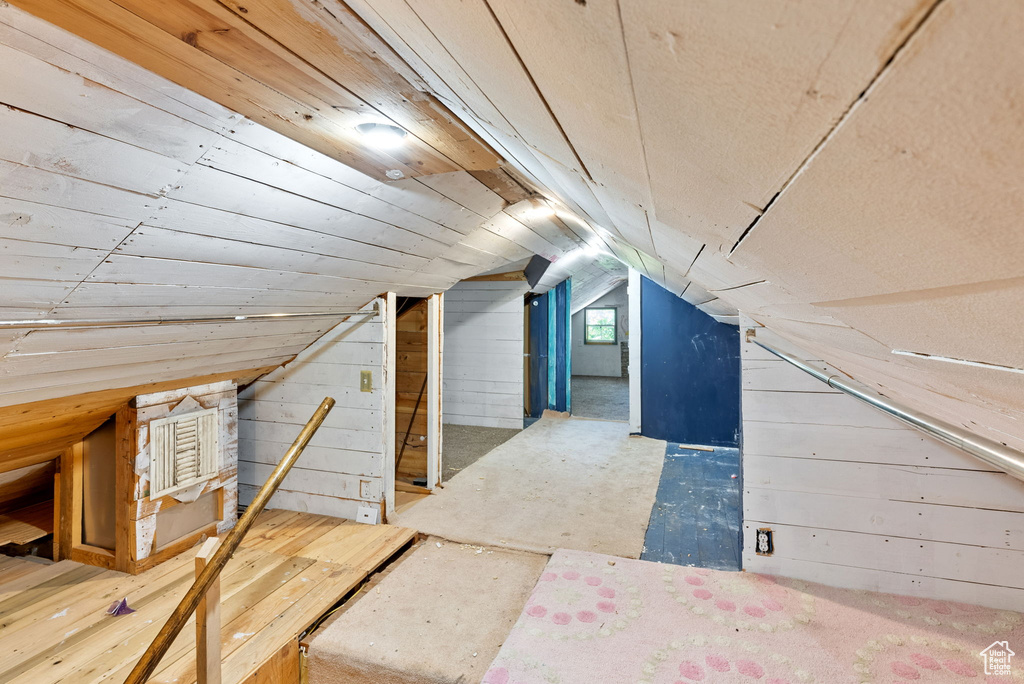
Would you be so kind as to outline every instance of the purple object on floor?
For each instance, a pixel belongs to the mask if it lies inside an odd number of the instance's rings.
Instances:
[[[127,598],[124,598],[119,601],[114,603],[107,611],[108,614],[114,616],[118,616],[130,614],[135,612],[135,610],[129,607],[127,602]]]

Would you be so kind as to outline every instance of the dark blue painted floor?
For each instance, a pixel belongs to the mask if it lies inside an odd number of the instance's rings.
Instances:
[[[684,449],[675,443],[669,443],[666,450],[666,458],[645,541],[643,560],[724,570],[740,570],[740,466],[738,449],[718,447],[712,452]]]

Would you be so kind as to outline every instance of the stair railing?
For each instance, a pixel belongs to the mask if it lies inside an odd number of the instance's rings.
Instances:
[[[287,452],[234,527],[219,545],[191,586],[126,679],[124,684],[144,684],[154,672],[159,662],[206,595],[207,591],[219,578],[221,572],[281,484],[288,473],[335,404],[335,399],[327,397],[321,403]]]

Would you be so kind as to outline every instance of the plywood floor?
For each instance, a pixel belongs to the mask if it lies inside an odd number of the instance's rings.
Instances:
[[[194,549],[135,577],[67,561],[46,565],[24,559],[0,557],[0,682],[122,682],[194,578]],[[223,683],[243,682],[258,666],[286,645],[413,538],[415,531],[386,525],[366,526],[330,517],[283,511],[265,511],[221,576]],[[151,682],[195,683],[194,623],[190,621],[163,660]],[[126,596],[135,613],[113,618],[104,612],[113,602]]]

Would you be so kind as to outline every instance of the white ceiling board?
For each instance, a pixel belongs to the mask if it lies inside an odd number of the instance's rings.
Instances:
[[[738,318],[738,311],[736,307],[721,299],[715,299],[696,307],[706,314],[715,317],[733,318],[734,317]]]
[[[1009,387],[1007,377],[997,377],[995,372],[964,367],[936,372],[918,364],[919,360],[894,357],[887,359],[867,357],[811,342],[799,341],[805,349],[816,346],[835,359],[833,365],[857,380],[865,383],[886,395],[929,414],[1018,449],[1024,449],[1024,412],[1006,406],[1019,405],[1019,384],[1014,377]]]
[[[309,220],[319,218],[297,214],[287,220],[307,225],[291,225],[238,214],[232,212],[179,201],[165,199],[145,220],[145,225],[171,229],[184,233],[223,238],[256,244],[262,244],[320,254],[343,254],[347,257],[373,263],[406,264],[406,253],[413,260],[428,259],[450,248],[428,238],[370,220],[338,220],[337,216],[328,215],[328,220]],[[360,227],[366,224],[376,228],[373,242],[361,242],[366,239]]]
[[[43,20],[13,8],[6,8],[0,15],[0,43],[42,59],[47,63],[150,105],[215,132],[223,133],[243,117],[195,93],[186,90],[159,76],[136,65],[126,63],[123,59],[100,47],[81,41],[62,29]]]
[[[535,232],[557,248],[564,251],[569,251],[579,246],[580,240],[559,220],[554,215],[548,216],[542,212],[538,214],[538,205],[530,200],[524,200],[516,204],[505,208],[504,212],[529,227]]]
[[[369,213],[364,214],[314,200],[265,184],[203,166],[197,165],[191,169],[184,179],[168,194],[169,198],[219,209],[243,215],[284,223],[297,222],[304,226],[330,232],[344,228],[352,235],[366,235],[368,231],[388,231],[390,226],[407,230],[445,245],[457,243],[462,234],[430,221],[413,216],[407,212],[400,217],[396,215],[400,210],[394,207],[387,211],[381,206],[362,206],[358,209]]]
[[[673,270],[681,274],[685,274],[705,247],[703,242],[690,237],[681,231],[675,230],[657,220],[651,213],[647,211],[647,219],[654,245],[654,253],[665,265],[667,269]]]
[[[2,276],[11,279],[16,278],[35,281],[46,280],[51,281],[82,280],[100,265],[109,252],[108,250],[99,250],[0,238],[0,260],[3,264]]]
[[[832,316],[872,336],[890,348],[1024,369],[1024,342],[1022,338],[1021,317],[1015,313],[1024,301],[1024,277],[970,284],[854,300],[825,308]]]
[[[8,107],[0,106],[0,129],[5,132],[0,138],[0,159],[64,175],[75,177],[154,196],[170,188],[185,172],[187,165],[171,158],[133,145],[65,125],[51,119]],[[27,150],[24,143],[27,139],[33,141],[32,147]]]
[[[34,168],[0,160],[0,191],[5,197],[111,217],[139,223],[148,213],[150,204],[156,202],[151,197]]]
[[[271,336],[287,334],[299,334],[314,335],[333,327],[334,323],[321,318],[250,321],[244,326],[226,322],[221,323],[166,325],[117,329],[116,342],[125,346],[136,346],[146,344],[172,343],[188,338],[207,340],[234,339],[239,337],[240,330],[247,337]],[[16,342],[16,351],[22,354],[63,352],[69,350],[91,350],[111,348],[112,328],[94,329],[66,329],[36,330],[21,334],[21,338]],[[0,333],[1,337],[10,333]]]
[[[6,66],[0,73],[0,102],[23,110],[63,121],[78,128],[96,133],[188,163],[194,162],[203,153],[204,145],[216,138],[216,134],[191,122],[75,74],[56,67],[37,57],[0,44],[0,62]],[[69,44],[83,41],[68,35]],[[18,11],[6,7],[2,16]]]
[[[615,229],[638,249],[652,253],[654,249],[643,209],[651,204],[643,142],[640,135],[627,56],[619,19],[618,3],[613,0],[598,0],[587,3],[510,0],[490,0],[490,5],[573,148],[585,164],[592,191],[611,220],[610,229]]]
[[[486,2],[482,0],[406,0],[405,6],[413,11],[493,105],[503,114],[503,121],[491,121],[492,125],[502,128],[502,123],[507,121],[511,128],[507,133],[514,132],[530,145],[576,171],[580,170],[576,157],[522,65],[519,57],[507,40],[502,29],[495,20]],[[381,3],[374,3],[375,9],[381,13]]]
[[[796,4],[781,0],[752,3],[742,0],[708,3],[676,2],[672,0],[623,0],[620,5],[657,219],[709,243],[717,251],[728,250],[821,141],[885,63],[931,2],[919,0],[845,0],[841,2]]]
[[[0,8],[0,52],[18,67],[0,73],[0,101],[15,105],[0,114],[6,134],[0,144],[0,278],[4,318],[110,318],[347,310],[362,306],[383,291],[420,297],[444,290],[462,278],[542,252],[556,258],[577,243],[575,236],[558,245],[502,212],[506,202],[467,173],[420,181],[381,183],[221,108],[63,32],[52,30],[12,8]],[[246,370],[280,362],[313,341],[331,320],[314,327],[255,328],[245,321],[214,335],[207,326],[176,326],[173,338],[121,329],[104,331],[102,347],[82,335],[27,336],[22,344],[4,348],[2,405],[121,386],[191,377],[199,366],[206,372]],[[44,338],[49,346],[41,351],[32,342]],[[38,40],[24,27],[41,29]],[[67,67],[96,78],[90,81]]]
[[[490,218],[502,210],[507,202],[466,171],[459,171],[450,173],[424,176],[411,180],[426,186],[475,213],[477,217]]]
[[[1018,106],[1024,81],[1024,11],[1001,2],[945,1],[873,89],[865,105],[856,110],[742,243],[732,259],[757,271],[771,271],[774,279],[810,301],[832,301],[1020,276],[1024,249],[1024,231],[1020,231],[1020,218],[1024,213],[1024,138]]]
[[[616,259],[605,255],[601,255],[589,261],[581,260],[581,266],[572,273],[572,295],[571,312],[575,313],[606,294],[628,278],[628,268]]]
[[[419,274],[413,269],[364,262],[339,256],[318,254],[220,238],[184,234],[166,229],[141,226],[115,250],[116,254],[238,266],[332,276],[340,276],[378,282],[383,284],[394,283],[416,284],[440,287],[447,281]],[[420,258],[415,267],[422,267],[428,261]]]
[[[38,203],[0,197],[0,237],[4,238],[109,250],[117,246],[132,230],[136,224],[107,217]]]

